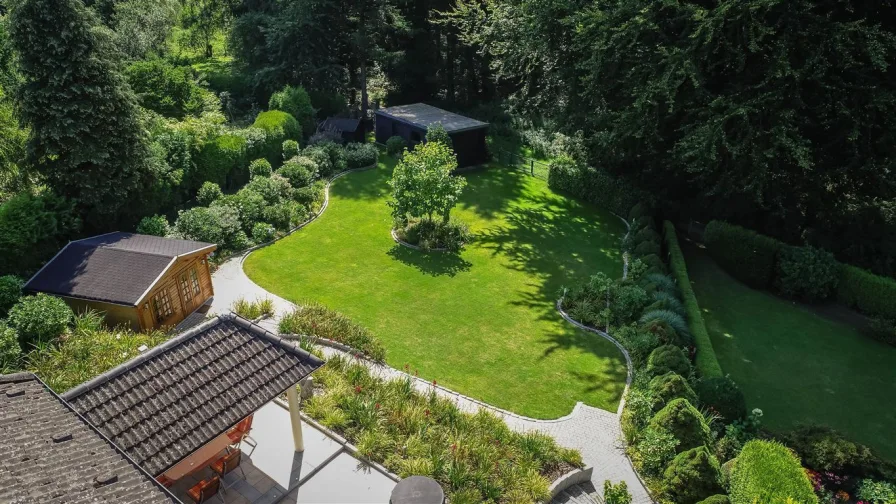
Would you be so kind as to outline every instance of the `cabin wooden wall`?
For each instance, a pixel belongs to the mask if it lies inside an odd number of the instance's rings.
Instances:
[[[77,314],[92,310],[105,313],[105,320],[107,325],[111,327],[125,327],[137,331],[141,331],[143,327],[136,307],[81,299],[71,298],[60,296],[72,309]]]
[[[180,258],[156,283],[136,308],[138,321],[143,329],[157,328],[165,326],[173,326],[177,324],[198,308],[214,295],[210,271],[206,253],[196,256]],[[173,312],[170,317],[162,321],[156,321],[152,305],[152,299],[163,290],[167,292],[170,300]],[[200,294],[189,298],[182,292],[181,278],[185,274],[188,286],[192,286],[190,272],[194,267],[197,273],[201,290]]]

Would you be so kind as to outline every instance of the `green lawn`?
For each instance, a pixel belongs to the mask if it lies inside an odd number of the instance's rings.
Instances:
[[[865,337],[852,327],[820,316],[800,306],[761,291],[754,290],[738,282],[717,266],[704,250],[689,245],[686,249],[689,274],[722,368],[741,385],[751,408],[758,407],[764,411],[764,424],[773,429],[787,429],[799,423],[825,424],[843,432],[852,438],[875,448],[890,459],[896,459],[896,409],[892,406],[896,393],[896,348]]]
[[[254,252],[245,261],[245,271],[256,283],[291,301],[315,300],[342,312],[372,330],[385,343],[389,365],[419,371],[420,376],[502,408],[537,418],[555,418],[569,413],[577,401],[615,412],[625,381],[625,361],[616,348],[604,339],[575,329],[559,317],[553,304],[561,287],[598,271],[621,275],[620,241],[625,229],[621,221],[608,212],[553,193],[544,181],[501,168],[466,175],[469,183],[453,215],[468,223],[476,239],[459,255],[437,253],[427,254],[396,245],[390,237],[391,220],[386,202],[392,160],[375,170],[350,174],[332,183],[330,206],[319,220],[272,246]]]

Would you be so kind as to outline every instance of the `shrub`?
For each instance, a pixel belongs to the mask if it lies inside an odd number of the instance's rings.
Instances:
[[[283,316],[279,324],[279,331],[283,334],[290,334],[327,339],[347,345],[359,351],[374,360],[381,361],[385,359],[385,349],[380,341],[365,328],[355,323],[345,316],[322,305],[314,303],[306,303],[292,312]]]
[[[302,218],[296,204],[292,202],[283,202],[263,208],[263,220],[279,230],[283,231],[287,231]]]
[[[687,325],[683,317],[674,311],[663,309],[647,311],[641,316],[639,322],[642,324],[648,324],[652,322],[661,322],[669,325],[675,332],[678,336],[678,342],[675,343],[676,346],[686,346],[691,344],[693,340]]]
[[[9,310],[7,323],[18,333],[20,343],[22,348],[26,348],[51,341],[63,334],[73,319],[73,312],[62,299],[42,293],[35,296],[24,297]]]
[[[681,250],[674,225],[667,220],[664,224],[664,235],[669,255],[672,274],[680,288],[685,307],[689,327],[697,349],[695,362],[698,372],[705,377],[718,377],[724,375],[719,363],[703,318],[697,299],[690,282],[684,256]]]
[[[665,430],[674,436],[680,442],[676,448],[678,453],[694,448],[710,444],[712,440],[712,434],[710,428],[702,414],[686,399],[678,398],[670,402],[654,415],[649,424],[653,428]]]
[[[336,170],[332,163],[331,159],[327,150],[314,145],[311,145],[302,151],[301,157],[309,159],[313,162],[317,169],[318,175],[323,178],[328,178],[336,172]]]
[[[374,145],[365,143],[349,143],[345,148],[346,163],[348,169],[367,167],[377,163],[379,151]]]
[[[323,181],[318,180],[309,186],[297,189],[293,191],[293,200],[304,207],[306,210],[315,212],[319,209],[323,202],[325,194],[325,185]]]
[[[657,335],[633,325],[619,327],[616,331],[613,332],[613,337],[621,342],[628,351],[635,365],[639,367],[645,363],[651,352],[661,344]]]
[[[275,174],[270,177],[257,177],[251,180],[243,189],[253,191],[261,195],[267,204],[272,205],[291,199],[292,187],[288,180],[278,174]]]
[[[279,166],[282,161],[282,146],[284,141],[288,139],[297,140],[301,138],[302,132],[301,126],[295,118],[288,113],[277,110],[262,112],[256,117],[253,127],[258,128],[264,131],[266,136],[265,147],[265,157],[274,167]]]
[[[398,136],[392,136],[385,143],[387,154],[394,157],[399,155],[403,153],[407,145],[406,141],[402,137]]]
[[[664,292],[680,299],[681,293],[679,287],[674,279],[669,276],[661,274],[652,273],[646,275],[641,282],[645,285],[645,289],[650,290],[652,295],[657,291]]]
[[[840,473],[845,472],[861,476],[873,476],[879,474],[874,463],[877,457],[868,447],[845,438],[842,434],[830,428],[822,426],[801,426],[786,434],[784,442],[798,453],[807,466],[818,471]]]
[[[235,301],[231,307],[231,311],[244,318],[250,320],[254,320],[264,315],[270,316],[274,314],[274,309],[273,300],[269,298],[264,298],[253,301],[248,301],[244,298],[240,297]]]
[[[314,146],[317,150],[324,152],[328,156],[330,172],[326,173],[321,172],[321,176],[329,176],[343,171],[346,169],[347,165],[346,157],[344,148],[338,143],[329,141],[319,143]]]
[[[552,189],[566,192],[591,203],[598,204],[607,208],[619,215],[625,215],[636,203],[650,201],[650,195],[633,187],[626,181],[603,170],[590,167],[580,167],[570,156],[563,155],[551,160],[548,175],[548,184]]]
[[[671,372],[684,376],[690,375],[690,363],[681,348],[671,345],[664,345],[655,349],[649,356],[646,371],[651,377],[665,374]]]
[[[0,320],[0,374],[7,374],[19,370],[21,365],[22,351],[19,341],[19,336],[15,329],[7,325],[4,321]]]
[[[856,496],[862,500],[874,504],[891,504],[896,503],[896,484],[880,481],[876,481],[869,479],[864,479],[859,485]]]
[[[396,229],[396,233],[402,240],[419,247],[425,251],[436,249],[444,249],[450,252],[456,252],[462,249],[464,245],[470,241],[471,235],[467,226],[463,223],[453,219],[448,222],[419,219],[410,219],[404,226]]]
[[[5,318],[10,308],[17,303],[22,296],[22,289],[24,285],[24,281],[19,277],[11,275],[0,276],[0,318]]]
[[[27,275],[33,272],[54,255],[65,243],[68,236],[79,228],[80,224],[72,212],[72,204],[50,194],[33,195],[23,192],[0,204],[0,275],[11,274]]]
[[[658,247],[661,242],[661,237],[658,232],[653,229],[649,228],[645,228],[640,230],[633,235],[633,242],[636,246],[642,243],[647,242],[655,243]],[[657,256],[660,254],[656,254]]]
[[[674,435],[665,429],[649,426],[642,431],[634,447],[634,461],[639,470],[648,475],[659,476],[676,454],[676,448],[680,442]]]
[[[679,315],[684,320],[686,316],[686,310],[681,300],[677,297],[664,291],[655,291],[652,296],[653,302],[645,309],[645,313],[654,310],[667,310]]]
[[[300,151],[299,143],[294,140],[285,140],[282,145],[282,156],[284,160],[287,160],[294,157],[298,155]]]
[[[792,247],[786,246],[780,250],[776,267],[775,287],[786,296],[812,302],[826,299],[831,296],[838,282],[838,264],[831,253],[823,250],[808,246],[800,247]]]
[[[439,142],[453,150],[453,141],[444,127],[441,123],[436,123],[428,126],[425,138],[426,142]]]
[[[287,86],[272,94],[267,107],[272,110],[279,110],[287,113],[296,119],[303,129],[310,129],[314,123],[314,109],[312,105],[311,99],[303,87],[295,87]]]
[[[642,257],[648,255],[659,255],[661,251],[660,245],[654,242],[650,241],[646,241],[639,244],[634,248],[632,253],[637,257]]]
[[[896,319],[896,280],[876,275],[872,273],[850,265],[841,265],[840,269],[839,280],[836,291],[836,297],[838,301],[850,307],[855,308],[865,313]]]
[[[273,172],[272,165],[268,160],[263,158],[259,158],[252,161],[249,165],[249,169],[250,177],[269,177]]]
[[[297,189],[308,186],[312,183],[316,174],[317,165],[311,158],[303,156],[296,156],[284,162],[283,166],[277,170],[277,174],[287,179],[292,187]]]
[[[651,396],[654,401],[654,410],[658,410],[674,399],[682,398],[687,400],[692,404],[697,404],[697,396],[684,377],[672,372],[663,375],[657,376],[650,380],[648,387]]]
[[[633,221],[642,217],[648,216],[648,217],[652,215],[652,211],[643,203],[639,202],[632,207],[628,214],[629,221]]]
[[[764,288],[770,285],[774,274],[776,257],[783,244],[775,239],[764,236],[747,229],[720,221],[711,221],[705,228],[704,241],[708,251],[715,261],[731,275],[748,285],[758,288]]]
[[[238,250],[241,240],[237,233],[241,231],[239,212],[227,204],[208,208],[204,207],[197,207],[184,211],[179,212],[175,225],[176,232],[183,238],[198,241],[213,243],[230,250]]]
[[[603,502],[606,504],[632,504],[632,497],[627,488],[627,485],[625,481],[621,481],[615,485],[609,480],[605,480],[604,485],[604,489]]]
[[[896,346],[896,319],[892,319],[881,317],[874,317],[868,325],[865,330],[868,335],[874,339],[890,345]]]
[[[165,216],[159,215],[143,217],[136,228],[137,233],[142,234],[163,237],[167,236],[170,231],[170,226]]]
[[[196,199],[199,204],[205,206],[211,206],[216,201],[217,201],[223,197],[223,193],[220,186],[216,182],[207,181],[202,184],[197,193]]]
[[[729,493],[731,504],[753,504],[757,502],[777,502],[790,498],[799,503],[816,504],[818,500],[814,492],[812,484],[802,467],[798,458],[783,445],[773,442],[761,440],[754,440],[747,443],[736,460],[731,471]]]
[[[648,267],[647,272],[652,273],[664,275],[667,273],[667,269],[666,265],[663,261],[658,255],[654,254],[648,254],[637,258]]]
[[[697,504],[730,504],[730,502],[727,495],[719,494],[708,497]]]
[[[251,240],[257,244],[267,243],[273,239],[276,231],[274,227],[271,224],[260,222],[254,225],[251,232]]]
[[[695,384],[695,391],[702,405],[710,409],[721,417],[726,424],[745,418],[747,413],[746,400],[738,385],[729,376],[719,376],[717,377],[704,377]]]
[[[205,143],[196,157],[195,168],[190,174],[188,181],[188,188],[198,188],[206,181],[212,182],[222,186],[226,185],[229,180],[240,178],[240,172],[246,169],[247,165],[246,156],[246,139],[238,135],[232,134],[224,134],[216,137]]]
[[[245,187],[235,194],[225,196],[213,203],[212,208],[216,208],[222,206],[227,206],[237,213],[241,229],[246,232],[251,232],[256,223],[260,222],[263,218],[263,213],[266,206],[266,201],[262,195],[248,187]]]
[[[129,65],[124,73],[130,86],[139,97],[141,105],[146,108],[168,117],[181,118],[188,114],[198,115],[203,111],[204,97],[208,92],[196,84],[191,68],[185,67],[175,67],[160,59],[153,59],[146,61],[137,61]]]
[[[720,466],[716,459],[704,445],[678,454],[666,469],[663,476],[663,493],[673,502],[680,504],[694,504],[703,499],[722,491]]]
[[[657,230],[656,220],[652,216],[646,215],[635,219],[631,224],[631,233],[637,233],[644,229]]]

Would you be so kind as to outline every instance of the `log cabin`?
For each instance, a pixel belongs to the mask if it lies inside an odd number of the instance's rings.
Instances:
[[[209,266],[209,256],[216,248],[215,244],[120,232],[106,234],[70,242],[25,284],[24,291],[35,293],[46,293],[62,298],[77,314],[92,309],[103,313],[108,326],[123,326],[139,331],[175,326],[214,296]]]

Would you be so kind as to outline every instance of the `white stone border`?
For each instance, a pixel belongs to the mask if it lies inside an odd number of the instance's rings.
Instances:
[[[591,480],[593,473],[593,466],[586,466],[581,469],[577,468],[564,474],[559,477],[550,485],[549,490],[551,498],[548,502],[564,491],[572,486],[587,482]]]

